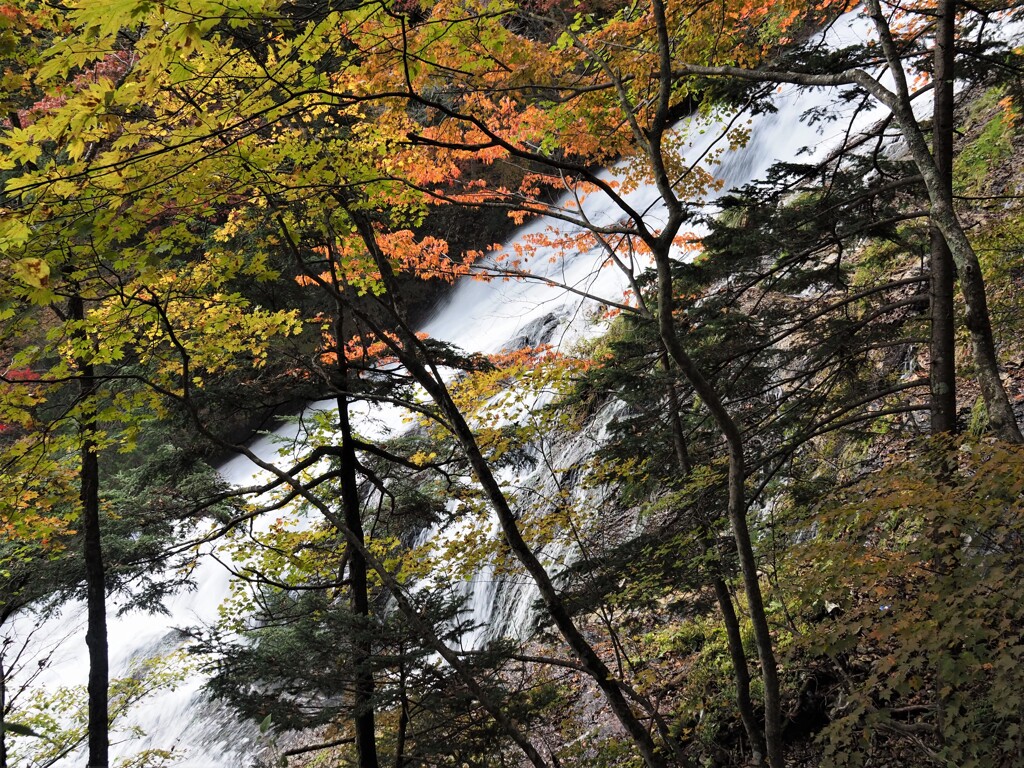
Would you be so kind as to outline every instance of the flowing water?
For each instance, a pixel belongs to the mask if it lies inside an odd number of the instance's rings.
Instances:
[[[605,255],[597,248],[564,254],[558,248],[540,248],[531,261],[531,269],[546,279],[571,287],[576,293],[539,280],[463,280],[421,330],[470,352],[489,352],[548,343],[565,350],[602,332],[602,301],[581,298],[579,292],[620,302],[626,282],[614,267],[600,268]],[[121,759],[147,748],[172,750],[180,765],[195,768],[236,768],[249,764],[262,745],[257,728],[240,722],[202,696],[203,676],[191,673],[172,690],[162,689],[135,705],[123,723],[137,726],[145,735],[128,733],[122,723],[112,754]],[[212,623],[229,588],[229,571],[208,556],[195,572],[196,590],[177,595],[167,604],[168,615],[132,614],[109,618],[111,675],[130,675],[134,663],[181,646],[188,638],[180,629]],[[775,159],[793,159],[804,146],[813,148],[807,158],[819,157],[842,136],[848,125],[841,120],[813,129],[800,120],[805,110],[831,104],[836,93],[826,90],[800,92],[787,88],[775,94],[776,112],[755,117],[750,124],[751,138],[745,149],[727,154],[713,172],[729,189],[759,177]],[[522,636],[528,631],[534,591],[528,583],[502,578],[487,565],[462,587],[475,629],[462,639],[471,648],[496,635]],[[87,668],[82,605],[71,605],[37,629],[30,642],[30,659],[22,664],[23,670],[41,670],[32,685],[40,691],[85,683]],[[599,444],[617,406],[608,404],[582,433],[555,439],[547,459],[523,470],[502,472],[501,479],[510,489],[529,488],[542,495],[556,479],[549,466],[573,466]],[[685,121],[677,127],[693,143],[687,158],[699,158],[718,137],[722,123]],[[586,197],[581,210],[594,224],[613,223],[624,216],[612,202],[596,193]],[[654,228],[663,214],[654,189],[643,186],[626,197]],[[365,413],[363,433],[402,430],[401,414],[391,409]],[[569,224],[541,218],[522,228],[506,248],[545,232],[573,233]],[[239,457],[219,469],[233,485],[250,485],[258,473],[248,460]],[[573,544],[551,546],[542,556],[554,570],[575,556]],[[20,616],[6,631],[16,646],[36,624],[33,615]],[[830,33],[832,46],[859,36],[863,21],[853,20]],[[275,459],[279,445],[266,436],[252,447],[264,459]],[[573,487],[574,501],[599,506],[599,490]],[[52,764],[62,766],[80,765],[84,760],[79,749]],[[278,437],[295,437],[298,428],[293,424],[283,427]],[[27,738],[17,736],[18,751],[27,754]],[[856,118],[861,125],[872,121],[871,115],[865,112]],[[610,169],[605,176],[612,179],[621,169]],[[84,693],[78,693],[76,703],[84,707]],[[424,536],[446,536],[438,529]]]

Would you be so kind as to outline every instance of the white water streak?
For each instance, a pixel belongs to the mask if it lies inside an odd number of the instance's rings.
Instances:
[[[491,353],[515,344],[549,341],[564,351],[602,332],[601,304],[539,281],[463,280],[422,329],[431,336],[473,352]],[[136,707],[131,719],[147,736],[114,745],[112,754],[123,758],[149,746],[175,750],[188,768],[236,768],[252,760],[259,740],[253,727],[235,722],[204,702],[200,689],[204,680],[194,674],[173,692],[162,692]],[[726,154],[721,165],[711,170],[728,189],[760,177],[775,160],[797,158],[797,151],[810,146],[811,152],[797,159],[819,159],[843,137],[848,125],[841,120],[813,128],[800,121],[805,110],[834,104],[835,90],[784,87],[774,96],[778,112],[753,118],[750,143],[741,151]],[[230,586],[228,572],[208,558],[196,571],[197,591],[178,594],[168,603],[169,616],[133,614],[109,619],[111,668],[115,676],[127,673],[134,658],[181,641],[174,628],[213,623]],[[487,565],[464,587],[472,622],[482,628],[462,641],[465,646],[476,647],[495,634],[521,636],[528,632],[535,589],[526,581],[504,581]],[[52,652],[46,640],[62,640],[36,685],[48,686],[85,684],[87,670],[82,605],[68,605],[59,617],[45,623],[33,644],[38,659],[44,659]],[[627,281],[614,267],[600,268],[606,255],[597,248],[566,257],[556,250],[541,248],[530,262],[546,277],[611,301],[620,301]],[[585,457],[601,439],[616,406],[611,405],[574,441],[557,441],[554,466],[572,466]],[[524,471],[504,470],[500,478],[514,495],[517,489],[532,489],[536,495],[552,491],[553,475],[542,462]],[[687,157],[700,157],[720,135],[723,122],[684,121],[677,129],[691,140]],[[665,216],[655,188],[643,186],[626,196],[630,205],[643,212],[645,222],[655,229]],[[400,433],[404,428],[402,412],[391,407],[366,412],[365,434]],[[614,203],[595,192],[585,199],[582,210],[590,221],[600,225],[619,221],[624,215]],[[852,16],[826,33],[827,44],[837,47],[864,39],[866,20]],[[236,485],[251,485],[259,474],[246,458],[237,458],[221,467],[222,476]],[[548,230],[568,235],[579,229],[553,219],[539,219],[522,228],[508,245]],[[541,555],[556,572],[576,555],[572,544],[559,544]],[[262,458],[274,459],[277,447],[265,437],[253,447]],[[593,493],[575,488],[571,502],[582,505],[601,503]],[[33,617],[23,616],[8,629],[15,634],[29,631]],[[864,111],[856,117],[857,128],[871,124],[878,116]],[[69,767],[83,762],[80,752],[56,764]],[[439,530],[430,534],[438,537],[458,534]],[[297,429],[291,424],[280,431],[282,436]],[[604,177],[612,180],[620,170],[611,169]]]

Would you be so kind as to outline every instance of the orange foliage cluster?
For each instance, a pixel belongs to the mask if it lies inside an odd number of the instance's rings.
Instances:
[[[550,344],[545,344],[533,347],[524,347],[511,351],[503,351],[488,355],[488,361],[496,368],[503,370],[516,367],[531,366],[537,363],[560,359],[564,357]]]
[[[619,2],[600,2],[592,14],[580,3],[540,0],[499,8],[479,0],[436,0],[414,25],[399,25],[384,17],[362,27],[365,39],[362,49],[380,57],[363,82],[364,89],[393,93],[410,92],[423,97],[426,118],[417,125],[403,124],[405,109],[386,109],[396,135],[411,137],[386,161],[391,174],[433,194],[435,203],[455,202],[468,205],[507,204],[510,217],[519,224],[552,205],[547,189],[574,182],[556,174],[528,169],[516,186],[464,179],[476,171],[469,165],[518,164],[525,155],[556,157],[588,167],[635,156],[658,107],[658,40],[652,8]],[[681,62],[753,66],[805,25],[847,9],[851,0],[819,0],[810,3],[787,0],[766,4],[751,0],[715,0],[697,5],[674,3],[667,8],[673,58]],[[703,167],[685,168],[685,146],[664,146],[669,173],[680,180],[679,195],[698,199],[720,184]],[[552,21],[546,32],[520,33],[522,13],[537,14],[558,5],[573,23]],[[622,191],[627,192],[650,179],[650,165],[642,158],[625,164]],[[465,268],[452,271],[451,262],[439,258],[440,249],[428,245],[422,267],[433,276],[465,274]],[[573,248],[593,248],[594,240],[583,237],[574,242],[534,242],[530,246],[551,248],[563,253]],[[673,91],[673,101],[689,97],[685,83]],[[678,244],[686,250],[696,250],[696,242]],[[581,187],[577,191],[582,198],[591,190]]]
[[[468,250],[461,259],[450,258],[447,241],[431,236],[418,239],[412,230],[388,231],[380,226],[376,236],[377,243],[394,270],[415,273],[420,279],[437,279],[449,282],[469,273],[472,264],[483,255],[479,250]],[[360,237],[341,238],[330,246],[316,246],[312,250],[326,260],[331,267],[316,274],[299,274],[294,279],[301,286],[311,286],[320,284],[333,285],[336,276],[339,283],[336,288],[343,291],[346,285],[354,285],[362,292],[368,284],[380,285],[382,278],[380,272],[368,255],[365,244]]]
[[[704,249],[704,244],[701,236],[693,232],[686,232],[679,235],[673,239],[673,245],[685,252],[690,253],[701,253]]]
[[[396,347],[401,347],[402,343],[396,335],[388,333],[384,339],[373,336],[356,336],[349,340],[344,347],[346,358],[353,361],[358,360],[365,362],[372,359],[376,364],[388,364],[393,363],[397,360],[391,352]],[[426,333],[417,333],[415,337],[421,340],[428,338]]]
[[[462,262],[448,257],[448,242],[434,237],[426,237],[417,241],[411,229],[395,232],[378,234],[378,243],[394,265],[401,269],[410,271],[425,279],[439,279],[451,283],[458,277],[468,273],[477,252],[468,253]]]
[[[593,362],[590,358],[579,357],[563,353],[550,344],[543,344],[538,346],[526,347],[511,351],[503,351],[491,354],[487,356],[489,362],[499,371],[532,370],[547,366],[555,366],[574,369],[580,371],[589,369]]]
[[[397,359],[393,352],[396,347],[401,347],[402,343],[398,336],[388,333],[384,339],[373,335],[355,335],[342,346],[346,360],[364,365],[390,365],[396,363]],[[321,331],[321,350],[317,358],[322,365],[335,365],[338,360],[337,353],[338,345],[334,335],[325,326]],[[428,338],[425,333],[417,333],[415,337],[421,340]]]

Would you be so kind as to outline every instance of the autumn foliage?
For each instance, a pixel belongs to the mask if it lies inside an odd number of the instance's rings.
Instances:
[[[558,0],[314,3],[117,0],[54,6],[28,0],[1,5],[0,242],[0,567],[47,562],[69,550],[88,511],[107,531],[124,518],[122,483],[173,442],[197,460],[243,454],[265,473],[238,497],[203,484],[155,502],[164,553],[193,551],[174,537],[213,510],[208,538],[230,537],[242,579],[224,613],[229,633],[221,693],[269,727],[270,709],[299,728],[307,705],[328,759],[379,768],[377,747],[401,764],[580,766],[785,765],[816,705],[814,758],[833,764],[880,764],[916,744],[930,766],[1020,760],[1019,617],[1021,456],[983,435],[988,424],[1009,439],[1017,429],[988,320],[976,243],[986,244],[985,272],[1017,279],[1005,243],[1015,227],[990,227],[998,204],[1016,212],[1014,188],[976,211],[967,207],[991,189],[986,162],[1019,154],[1019,83],[993,85],[971,155],[970,187],[946,194],[913,103],[929,90],[935,4],[867,7],[878,39],[838,52],[807,41],[851,7],[845,0],[815,2]],[[466,277],[501,286],[530,280],[578,297],[603,338],[563,349],[542,341],[486,354],[422,334],[408,294],[429,289],[421,308]],[[921,448],[929,386],[922,245],[929,227],[955,247],[980,396],[972,437]],[[782,163],[741,190],[725,190],[723,167],[751,141],[751,114],[769,112],[779,84],[842,89],[837,99],[859,116],[877,101],[888,112],[861,136],[823,109],[807,115],[846,141],[822,161]],[[535,592],[542,631],[529,643],[458,650],[461,605],[437,599],[479,572]],[[979,33],[957,41],[980,88],[1019,69],[1019,54]],[[334,409],[305,412],[286,451],[260,456],[241,438],[314,399]],[[529,229],[504,246],[475,222],[494,210]],[[279,646],[297,654],[339,643],[334,658],[282,663]],[[456,218],[480,238],[463,246],[448,231]],[[401,411],[405,433],[368,416]],[[888,151],[894,125],[911,158]],[[870,459],[890,439],[901,460]],[[309,690],[287,679],[301,665]],[[962,17],[1000,10],[961,6]],[[90,581],[102,602],[104,573]]]

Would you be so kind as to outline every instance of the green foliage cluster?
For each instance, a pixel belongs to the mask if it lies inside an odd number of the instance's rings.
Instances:
[[[7,722],[4,727],[9,728],[6,755],[10,765],[42,766],[54,764],[79,749],[86,740],[88,731],[87,700],[84,686],[65,685],[54,689],[17,692],[17,723]],[[111,680],[111,724],[116,738],[137,738],[143,735],[138,727],[130,723],[132,708],[143,700],[171,692],[186,678],[194,663],[181,652],[169,652],[138,661],[125,676]],[[173,749],[149,748],[138,752],[125,763],[125,768],[162,768],[174,765],[177,759]]]
[[[785,163],[720,199],[717,216],[695,214],[718,189],[717,164],[749,138],[730,110],[770,111],[768,87],[720,77],[763,73],[767,55],[795,71],[777,81],[837,77],[878,60],[875,47],[823,53],[806,32],[841,4],[476,2],[380,3],[83,1],[64,7],[26,1],[0,6],[4,127],[0,139],[0,375],[2,618],[43,595],[81,591],[80,525],[98,483],[107,590],[131,589],[133,606],[157,611],[168,590],[181,586],[192,550],[190,538],[208,521],[231,542],[238,579],[219,626],[203,641],[216,694],[271,728],[286,759],[285,730],[313,730],[326,741],[317,759],[378,768],[377,748],[397,765],[666,767],[733,763],[769,744],[777,725],[791,744],[810,737],[819,763],[866,766],[915,746],[932,765],[1020,763],[1021,498],[1024,462],[1016,448],[977,440],[925,450],[914,443],[930,391],[921,353],[929,328],[922,262],[941,201],[922,164],[867,150],[815,164]],[[486,262],[492,280],[520,276],[545,248],[558,259],[596,248],[628,272],[632,295],[605,303],[625,312],[583,358],[540,348],[485,357],[415,335],[410,283],[464,276],[478,257],[452,218],[482,208],[516,222],[545,211],[582,226],[581,234],[532,233],[519,250]],[[446,596],[481,567],[538,588],[543,608],[535,640],[461,650],[466,606]],[[1011,160],[1019,143],[1014,86],[993,75],[970,111],[956,169],[961,194],[996,193],[991,168]],[[291,403],[329,397],[338,410],[303,417],[298,439],[271,462],[250,453],[270,473],[233,501],[206,461]],[[988,276],[1019,284],[1019,210],[973,232]],[[402,439],[369,441],[347,423],[360,401],[400,404],[424,421]],[[684,158],[690,137],[668,124],[694,107],[727,125],[699,164]],[[18,715],[48,737],[40,759],[69,743],[43,710],[69,710],[80,741],[79,691]],[[927,72],[929,36],[895,15],[889,48]],[[965,71],[980,80],[980,60],[1018,72],[1020,55],[977,34],[957,50],[977,55]],[[598,190],[619,203],[620,221],[598,226],[580,214],[580,199]],[[645,183],[660,192],[667,223],[649,223],[623,196]],[[173,674],[115,685],[114,710]],[[599,450],[578,449],[610,411],[617,413]],[[996,319],[1013,315],[1019,291],[996,289]],[[851,79],[844,99],[857,105],[879,82]],[[565,541],[577,561],[569,569],[542,556]],[[888,104],[910,146],[921,125]],[[612,183],[591,169],[619,158],[622,178]],[[416,545],[425,525],[445,527],[447,538]],[[682,225],[706,224],[698,253]],[[780,651],[783,715],[771,677]],[[531,482],[515,488],[505,478],[527,468]],[[576,202],[551,202],[564,189]]]
[[[1005,88],[994,87],[972,102],[963,127],[968,138],[957,155],[954,171],[958,191],[965,195],[980,196],[992,191],[992,185],[1003,186],[993,171],[1012,155],[1016,123],[1019,118],[1015,111],[1012,98],[1008,96]],[[1015,190],[1003,188],[998,193],[1012,195]]]
[[[1018,447],[986,442],[943,442],[862,480],[815,510],[814,518],[801,524],[814,526],[814,535],[789,549],[779,580],[783,591],[805,609],[822,608],[817,623],[805,625],[791,647],[795,662],[816,664],[833,678],[831,723],[820,733],[824,760],[831,765],[869,765],[899,741],[919,744],[931,762],[966,766],[1009,765],[1021,760],[1020,715],[1022,711],[1020,661],[1024,648],[1019,633],[1024,567],[1020,546],[1023,529],[1024,456]],[[956,466],[950,472],[941,467],[951,459]]]

